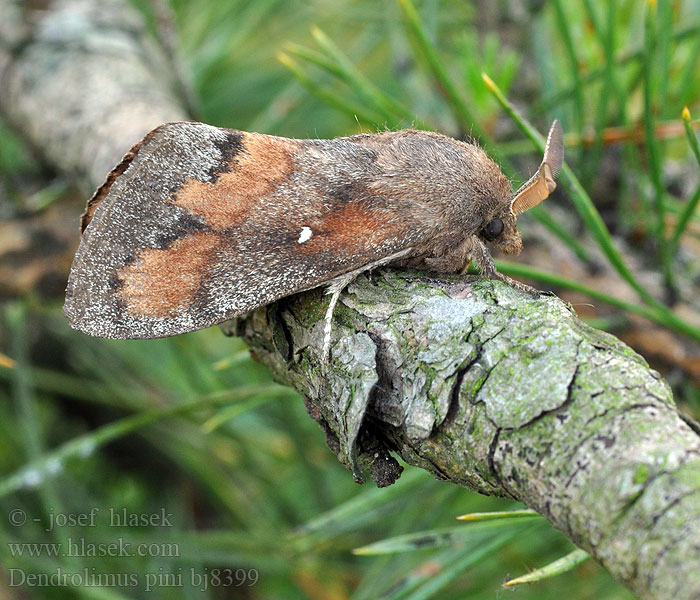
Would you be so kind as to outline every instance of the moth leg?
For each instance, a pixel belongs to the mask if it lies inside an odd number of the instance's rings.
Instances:
[[[355,278],[359,274],[356,272],[352,272],[335,278],[328,286],[326,293],[331,296],[329,304],[324,319],[324,337],[322,351],[322,357],[324,361],[328,359],[330,352],[333,314],[341,293]]]
[[[330,348],[332,328],[332,319],[335,307],[343,290],[360,274],[401,259],[411,252],[413,248],[405,248],[405,249],[366,265],[360,268],[337,277],[330,281],[327,288],[326,293],[332,296],[324,318],[324,338],[322,350],[322,357],[325,362],[330,354]]]
[[[536,298],[540,296],[540,291],[528,285],[513,279],[497,271],[495,264],[491,255],[487,248],[479,238],[474,237],[472,247],[471,256],[484,276],[493,279],[497,279],[506,283],[518,290],[529,294]]]

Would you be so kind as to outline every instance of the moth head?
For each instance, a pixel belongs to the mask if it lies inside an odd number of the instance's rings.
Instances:
[[[536,173],[517,190],[510,201],[507,209],[502,210],[500,214],[490,215],[478,235],[484,240],[491,243],[506,254],[518,254],[522,248],[522,243],[516,224],[516,217],[523,212],[539,204],[551,194],[556,188],[555,179],[562,165],[564,156],[563,133],[559,121],[555,120],[550,129],[545,147],[543,160]]]
[[[519,254],[522,248],[522,243],[520,235],[517,229],[515,216],[509,210],[493,216],[490,216],[488,221],[483,226],[478,235],[483,240],[493,245],[501,251],[507,254]]]

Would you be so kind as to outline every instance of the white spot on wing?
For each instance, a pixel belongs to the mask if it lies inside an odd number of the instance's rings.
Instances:
[[[296,241],[301,244],[307,241],[312,237],[313,233],[310,227],[306,226],[302,227],[298,240]]]

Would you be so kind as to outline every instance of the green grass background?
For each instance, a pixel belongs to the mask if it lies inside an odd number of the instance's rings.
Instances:
[[[238,339],[224,338],[216,328],[163,340],[118,342],[92,339],[71,331],[60,313],[60,304],[30,296],[1,304],[0,351],[17,362],[0,371],[0,598],[280,598],[340,599],[411,598],[629,599],[633,596],[590,560],[562,576],[504,591],[501,583],[575,550],[573,545],[541,519],[501,522],[488,531],[470,530],[454,521],[460,513],[523,508],[505,500],[482,497],[408,467],[396,486],[383,490],[357,485],[326,448],[321,431],[306,413],[300,396],[275,384]],[[589,245],[578,242],[582,230],[634,297],[623,300],[608,290],[589,289],[551,272],[500,262],[502,270],[548,284],[582,291],[621,310],[620,315],[642,314],[690,344],[700,341],[699,325],[673,311],[672,301],[698,261],[677,243],[696,222],[698,142],[682,109],[699,114],[700,1],[650,2],[636,0],[527,2],[266,0],[172,0],[172,13],[181,42],[180,59],[198,119],[214,124],[293,137],[326,137],[410,126],[432,128],[459,137],[473,134],[500,160],[515,186],[539,161],[541,140],[522,118],[526,117],[544,132],[555,116],[562,121],[569,145],[559,200],[572,218],[559,220],[543,207],[522,219],[524,229],[537,220],[585,261],[591,260]],[[3,125],[0,172],[17,205],[24,201],[17,179],[36,176],[42,169],[19,140]],[[146,544],[145,556],[45,556],[19,556],[21,543],[69,544]],[[638,279],[610,233],[621,237],[642,236],[647,265],[661,277],[665,294],[653,296]],[[25,577],[59,572],[96,576],[129,575],[138,585],[12,585]],[[615,146],[616,187],[594,195],[599,174],[611,157],[603,131],[609,127],[636,127],[640,134]],[[401,535],[448,528],[450,536],[429,535],[425,545],[388,543],[388,554],[353,555],[353,549]],[[109,509],[141,515],[172,514],[167,524],[121,528],[109,523]],[[698,388],[682,376],[675,381],[676,394],[690,412],[698,413]],[[689,185],[670,185],[668,171],[681,165]],[[91,512],[99,509],[93,524],[56,524]],[[134,2],[158,33],[151,4]],[[665,140],[658,132],[672,122],[679,132]],[[576,139],[590,133],[592,143],[584,149]],[[482,72],[489,74],[498,89],[485,85]]]

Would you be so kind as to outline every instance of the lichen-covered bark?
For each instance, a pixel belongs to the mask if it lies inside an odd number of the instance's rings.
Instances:
[[[330,360],[321,359],[324,302],[317,290],[257,311],[237,326],[256,354],[279,378],[302,392],[342,460],[361,480],[356,454],[383,486],[400,473],[391,463],[387,449],[437,476],[481,493],[513,497],[538,511],[642,598],[700,598],[700,434],[676,410],[669,387],[645,361],[617,339],[583,324],[566,304],[551,296],[534,299],[496,281],[432,280],[420,274],[385,270],[357,279],[347,290],[336,313]]]
[[[278,377],[304,394],[310,414],[324,426],[330,446],[360,480],[365,472],[380,485],[389,485],[401,472],[390,451],[442,478],[483,493],[514,497],[537,509],[576,543],[592,553],[615,577],[644,598],[683,600],[700,597],[700,434],[676,412],[669,388],[631,350],[612,337],[586,327],[558,299],[546,297],[535,300],[495,281],[436,280],[417,274],[384,270],[351,283],[334,315],[334,341],[329,362],[322,359],[323,317],[327,301],[318,289],[262,309],[237,324],[255,352]],[[91,192],[134,141],[155,124],[187,117],[173,90],[168,62],[150,41],[141,19],[125,0],[52,0],[46,10],[28,11],[20,0],[0,0],[0,111],[61,172],[72,175]]]

